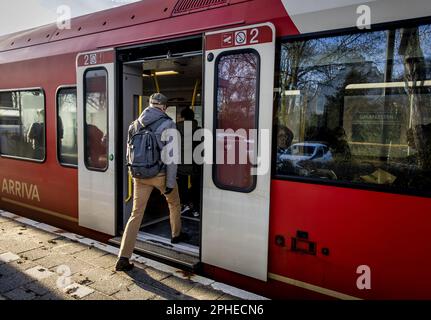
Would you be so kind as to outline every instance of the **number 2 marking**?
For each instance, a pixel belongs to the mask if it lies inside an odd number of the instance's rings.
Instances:
[[[258,38],[259,34],[259,29],[255,28],[251,30],[251,37],[250,44],[258,44],[259,42]]]
[[[84,64],[85,66],[89,65],[89,61],[90,59],[88,54],[84,56]]]

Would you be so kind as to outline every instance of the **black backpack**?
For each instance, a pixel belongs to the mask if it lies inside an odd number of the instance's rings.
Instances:
[[[161,160],[161,152],[155,132],[164,122],[171,119],[166,116],[145,127],[139,120],[134,121],[129,130],[129,137],[131,137],[128,143],[128,158],[127,160],[130,172],[133,177],[139,179],[147,179],[155,177],[158,175],[164,166]]]

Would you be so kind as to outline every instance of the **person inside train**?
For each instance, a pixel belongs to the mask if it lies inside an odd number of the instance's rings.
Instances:
[[[177,164],[174,163],[170,164],[163,164],[155,177],[146,179],[133,178],[134,186],[133,210],[124,232],[118,259],[116,266],[116,271],[130,271],[135,267],[129,261],[134,251],[136,240],[144,215],[148,201],[154,188],[158,189],[165,197],[169,206],[172,237],[171,243],[175,244],[189,240],[189,236],[182,232],[181,211],[181,206],[177,181]],[[128,146],[140,130],[146,128],[152,131],[156,138],[159,149],[162,150],[167,146],[168,141],[163,141],[162,137],[167,130],[176,129],[176,123],[166,115],[168,99],[164,94],[157,93],[150,96],[150,105],[129,128]],[[128,159],[131,151],[128,149]],[[137,124],[141,125],[140,129]]]
[[[290,174],[294,173],[294,168],[290,162],[282,160],[282,156],[287,152],[289,148],[292,144],[294,139],[294,134],[287,126],[283,125],[278,125],[276,131],[277,129],[277,170],[286,174]]]
[[[193,140],[194,133],[199,129],[198,123],[195,119],[195,114],[193,110],[188,107],[181,112],[181,120],[176,124],[181,137],[181,162],[178,168],[178,179],[181,203],[182,203],[182,213],[190,212],[195,217],[199,217],[199,207],[200,201],[199,197],[200,191],[200,167],[193,161],[193,154],[196,144]],[[186,159],[192,160],[190,163],[186,163]]]
[[[102,168],[106,166],[107,162],[106,153],[107,155],[107,146],[106,141],[104,141],[105,136],[103,132],[95,125],[91,124],[87,124],[87,137],[88,141],[87,146],[87,159],[89,167],[96,168]]]
[[[291,146],[294,138],[294,134],[293,133],[287,126],[281,125],[277,127],[277,143],[278,153],[282,154],[283,153]]]
[[[33,152],[33,159],[43,160],[45,152],[45,124],[44,126],[45,118],[45,111],[42,109],[37,111],[37,120],[31,126],[28,132],[27,137],[28,140],[31,144]]]
[[[61,142],[64,138],[64,128],[63,121],[60,115],[58,118],[58,137]]]
[[[330,146],[333,153],[335,157],[336,157],[341,161],[350,161],[352,156],[351,155],[351,151],[347,140],[347,136],[344,128],[342,127],[338,127],[333,130],[331,139],[330,140]]]

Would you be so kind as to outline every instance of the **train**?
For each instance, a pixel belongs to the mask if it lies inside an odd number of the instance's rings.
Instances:
[[[175,245],[170,244],[168,207],[158,192],[152,194],[137,242],[136,252],[273,299],[340,299],[344,300],[431,299],[431,245],[426,236],[431,233],[431,19],[431,4],[426,0],[373,0],[306,1],[288,0],[146,0],[72,19],[69,29],[52,24],[0,37],[0,208],[39,221],[108,243],[118,244],[132,208],[133,185],[126,163],[127,133],[130,124],[148,105],[149,95],[159,91],[169,97],[168,115],[178,122],[184,109],[191,108],[200,127],[216,134],[214,141],[247,140],[247,146],[258,153],[260,161],[270,164],[268,170],[254,175],[252,165],[209,163],[197,167],[190,178],[188,191],[198,198],[193,214],[183,214],[182,222],[191,240]],[[269,140],[235,134],[240,127],[249,130],[266,130]],[[232,134],[218,134],[219,130],[231,130]]]

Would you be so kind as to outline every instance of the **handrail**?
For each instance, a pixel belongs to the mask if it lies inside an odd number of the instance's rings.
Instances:
[[[192,102],[191,106],[193,111],[197,110],[196,109],[195,107],[197,95],[200,83],[201,83],[201,80],[199,79],[197,79],[195,83],[194,91],[193,93]],[[192,177],[190,174],[188,177],[188,189],[189,191],[192,187]]]
[[[195,86],[192,99],[192,104],[191,106],[193,111],[195,111],[195,106],[197,94],[199,87],[199,85],[201,81],[199,78],[198,80],[196,80]]]
[[[138,110],[140,116],[141,115],[143,111],[143,96],[139,96],[138,106]]]
[[[156,72],[154,72],[153,71],[152,76],[154,80],[155,85],[157,93],[160,93],[160,88]]]
[[[125,201],[125,203],[129,203],[133,196],[133,178],[130,172],[128,174],[128,196]]]
[[[127,203],[129,203],[131,200],[133,196],[133,178],[130,172],[128,174],[128,196],[125,201]],[[143,111],[143,97],[141,96],[139,96],[138,105],[138,109],[139,115],[141,115]]]

